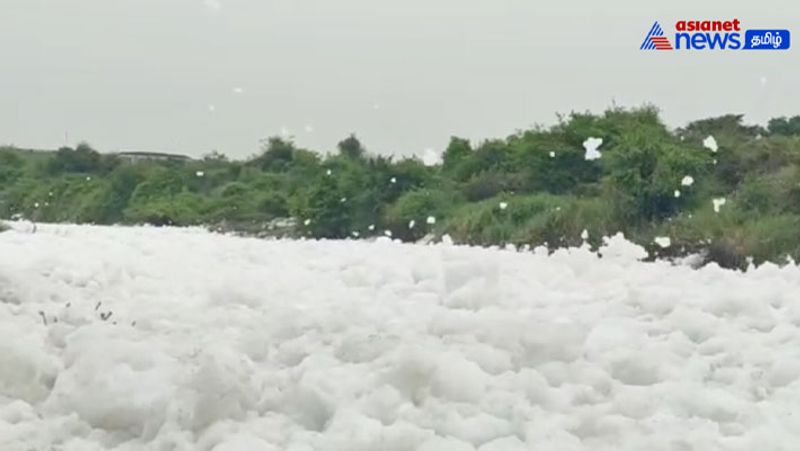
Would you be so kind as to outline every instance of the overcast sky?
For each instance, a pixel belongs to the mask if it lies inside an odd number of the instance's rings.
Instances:
[[[744,28],[792,28],[800,13],[797,0],[711,1],[676,0],[655,5],[639,1],[429,0],[0,0],[0,142],[24,147],[51,148],[85,139],[103,151],[154,150],[199,155],[215,149],[237,158],[256,153],[261,138],[283,133],[292,135],[298,144],[318,150],[329,150],[348,133],[355,132],[372,152],[407,155],[444,147],[451,134],[478,140],[504,136],[537,123],[552,124],[556,112],[601,111],[613,103],[626,106],[654,102],[672,127],[685,121],[729,112],[744,113],[751,122],[762,122],[772,116],[800,114],[797,98],[800,68],[796,47],[785,52],[645,52],[637,49],[655,19],[660,21],[670,36],[676,19],[740,19]]]

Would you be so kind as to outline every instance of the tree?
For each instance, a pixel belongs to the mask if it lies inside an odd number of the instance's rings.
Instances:
[[[60,148],[56,153],[54,158],[49,161],[48,169],[51,174],[57,174],[66,172],[89,173],[99,172],[101,165],[101,157],[100,153],[94,150],[89,144],[82,142],[74,149],[67,147]]]
[[[790,118],[782,117],[769,120],[767,129],[770,134],[775,134],[779,135],[792,136],[800,135],[800,116],[794,116]]]
[[[209,153],[203,155],[202,160],[206,162],[213,163],[225,163],[229,161],[228,157],[221,153],[216,150],[214,150]]]
[[[683,177],[690,174],[695,178],[708,174],[712,165],[712,156],[702,150],[676,144],[670,136],[658,137],[643,133],[633,133],[624,136],[617,146],[604,157],[604,165],[608,175],[608,180],[615,191],[623,196],[622,212],[628,217],[647,220],[662,219],[670,215],[690,196],[686,193],[676,198],[675,190],[680,189]]]
[[[562,130],[553,131],[545,130],[535,130],[525,132],[511,139],[509,144],[512,148],[511,169],[519,174],[519,184],[518,189],[523,192],[539,192],[543,191],[558,194],[572,192],[584,185],[597,182],[600,178],[601,168],[599,162],[586,160],[582,140],[574,139],[582,144],[568,144],[570,140]],[[589,132],[585,133],[583,138],[594,135]]]
[[[356,159],[363,159],[366,153],[366,150],[354,134],[350,134],[349,136],[337,144],[337,148],[340,154],[349,158]]]
[[[144,177],[140,172],[136,171],[134,166],[126,165],[117,167],[109,176],[110,180],[110,187],[104,208],[104,222],[114,223],[122,221],[124,216],[124,211],[128,204],[134,191]]]
[[[475,150],[467,153],[467,148],[464,142],[451,140],[453,147],[449,146],[445,153],[445,158],[448,158],[447,154],[449,150],[451,164],[445,163],[445,170],[456,180],[461,181],[465,181],[469,179],[474,175],[487,170],[498,170],[502,168],[507,161],[509,154],[509,148],[508,143],[504,140],[495,139],[482,142]]]
[[[296,149],[294,145],[290,140],[286,140],[280,137],[270,137],[262,147],[263,153],[254,160],[264,170],[274,171],[278,172],[287,170],[291,164],[293,159],[293,155]]]
[[[307,196],[306,204],[296,211],[296,215],[303,225],[315,238],[345,238],[350,234],[352,221],[350,209],[345,194],[341,189],[336,177],[324,175],[313,184]],[[345,202],[341,202],[344,197]]]
[[[691,122],[685,127],[678,130],[678,135],[689,141],[697,143],[701,142],[710,135],[714,136],[720,147],[728,147],[742,141],[751,139],[761,135],[765,135],[766,131],[763,127],[757,126],[743,125],[743,114],[730,114]]]
[[[443,169],[447,171],[452,169],[469,156],[473,151],[469,141],[465,139],[453,136],[451,137],[448,145],[443,155]]]

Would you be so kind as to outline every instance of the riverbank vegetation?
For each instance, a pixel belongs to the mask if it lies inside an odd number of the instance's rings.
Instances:
[[[362,238],[386,234],[409,242],[431,235],[449,234],[456,242],[482,245],[505,244],[557,247],[580,244],[588,234],[588,242],[597,246],[601,237],[621,232],[656,256],[673,257],[698,252],[726,267],[742,267],[751,260],[782,262],[800,258],[800,117],[772,119],[765,127],[744,124],[740,115],[729,115],[695,121],[675,130],[666,127],[655,108],[611,109],[601,114],[573,113],[552,126],[519,131],[507,137],[476,142],[453,137],[437,165],[427,165],[415,158],[392,158],[370,151],[353,135],[342,140],[334,153],[323,154],[296,146],[291,140],[275,137],[268,140],[257,155],[237,162],[215,152],[197,160],[131,159],[96,151],[88,143],[47,153],[7,147],[0,149],[0,218],[25,218],[33,221],[108,224],[200,225],[258,235],[281,235],[323,238]]]

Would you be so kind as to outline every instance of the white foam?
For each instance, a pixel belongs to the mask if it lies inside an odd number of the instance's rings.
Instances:
[[[718,145],[714,137],[709,135],[709,136],[705,138],[703,142],[703,146],[715,153],[718,151]]]
[[[407,245],[382,237],[374,241],[259,240],[211,234],[199,229],[101,227],[40,225],[35,234],[12,222],[10,230],[0,236],[0,450],[61,449],[67,450],[344,450],[504,450],[779,449],[800,440],[800,425],[793,415],[800,392],[800,359],[796,358],[800,319],[800,267],[767,265],[744,272],[725,271],[712,264],[695,271],[684,264],[644,263],[647,252],[618,235],[604,239],[598,255],[583,247],[552,252],[541,246],[530,252],[457,246],[445,235],[441,244]]]
[[[720,212],[722,206],[724,206],[727,202],[726,198],[716,198],[712,200],[713,208],[716,213]]]
[[[654,242],[662,248],[669,248],[671,245],[671,239],[668,237],[655,237]]]
[[[583,143],[585,151],[585,159],[590,161],[598,159],[602,157],[601,153],[598,149],[603,143],[603,138],[588,137]]]

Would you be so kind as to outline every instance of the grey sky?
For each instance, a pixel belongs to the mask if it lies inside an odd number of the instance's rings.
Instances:
[[[642,52],[637,49],[655,19],[660,21],[670,35],[675,19],[741,19],[743,27],[792,28],[800,10],[797,0],[765,0],[750,2],[674,0],[654,6],[641,1],[427,0],[0,0],[0,143],[49,149],[63,144],[86,140],[102,150],[161,150],[197,155],[216,149],[238,158],[257,152],[259,138],[289,131],[300,145],[325,151],[350,132],[356,132],[372,152],[419,155],[427,148],[441,149],[452,134],[477,139],[503,136],[536,123],[552,124],[556,113],[590,109],[599,112],[614,101],[620,105],[657,104],[670,125],[680,125],[686,120],[729,112],[746,113],[749,121],[762,122],[768,117],[800,113],[794,94],[800,86],[797,48],[784,52]]]

